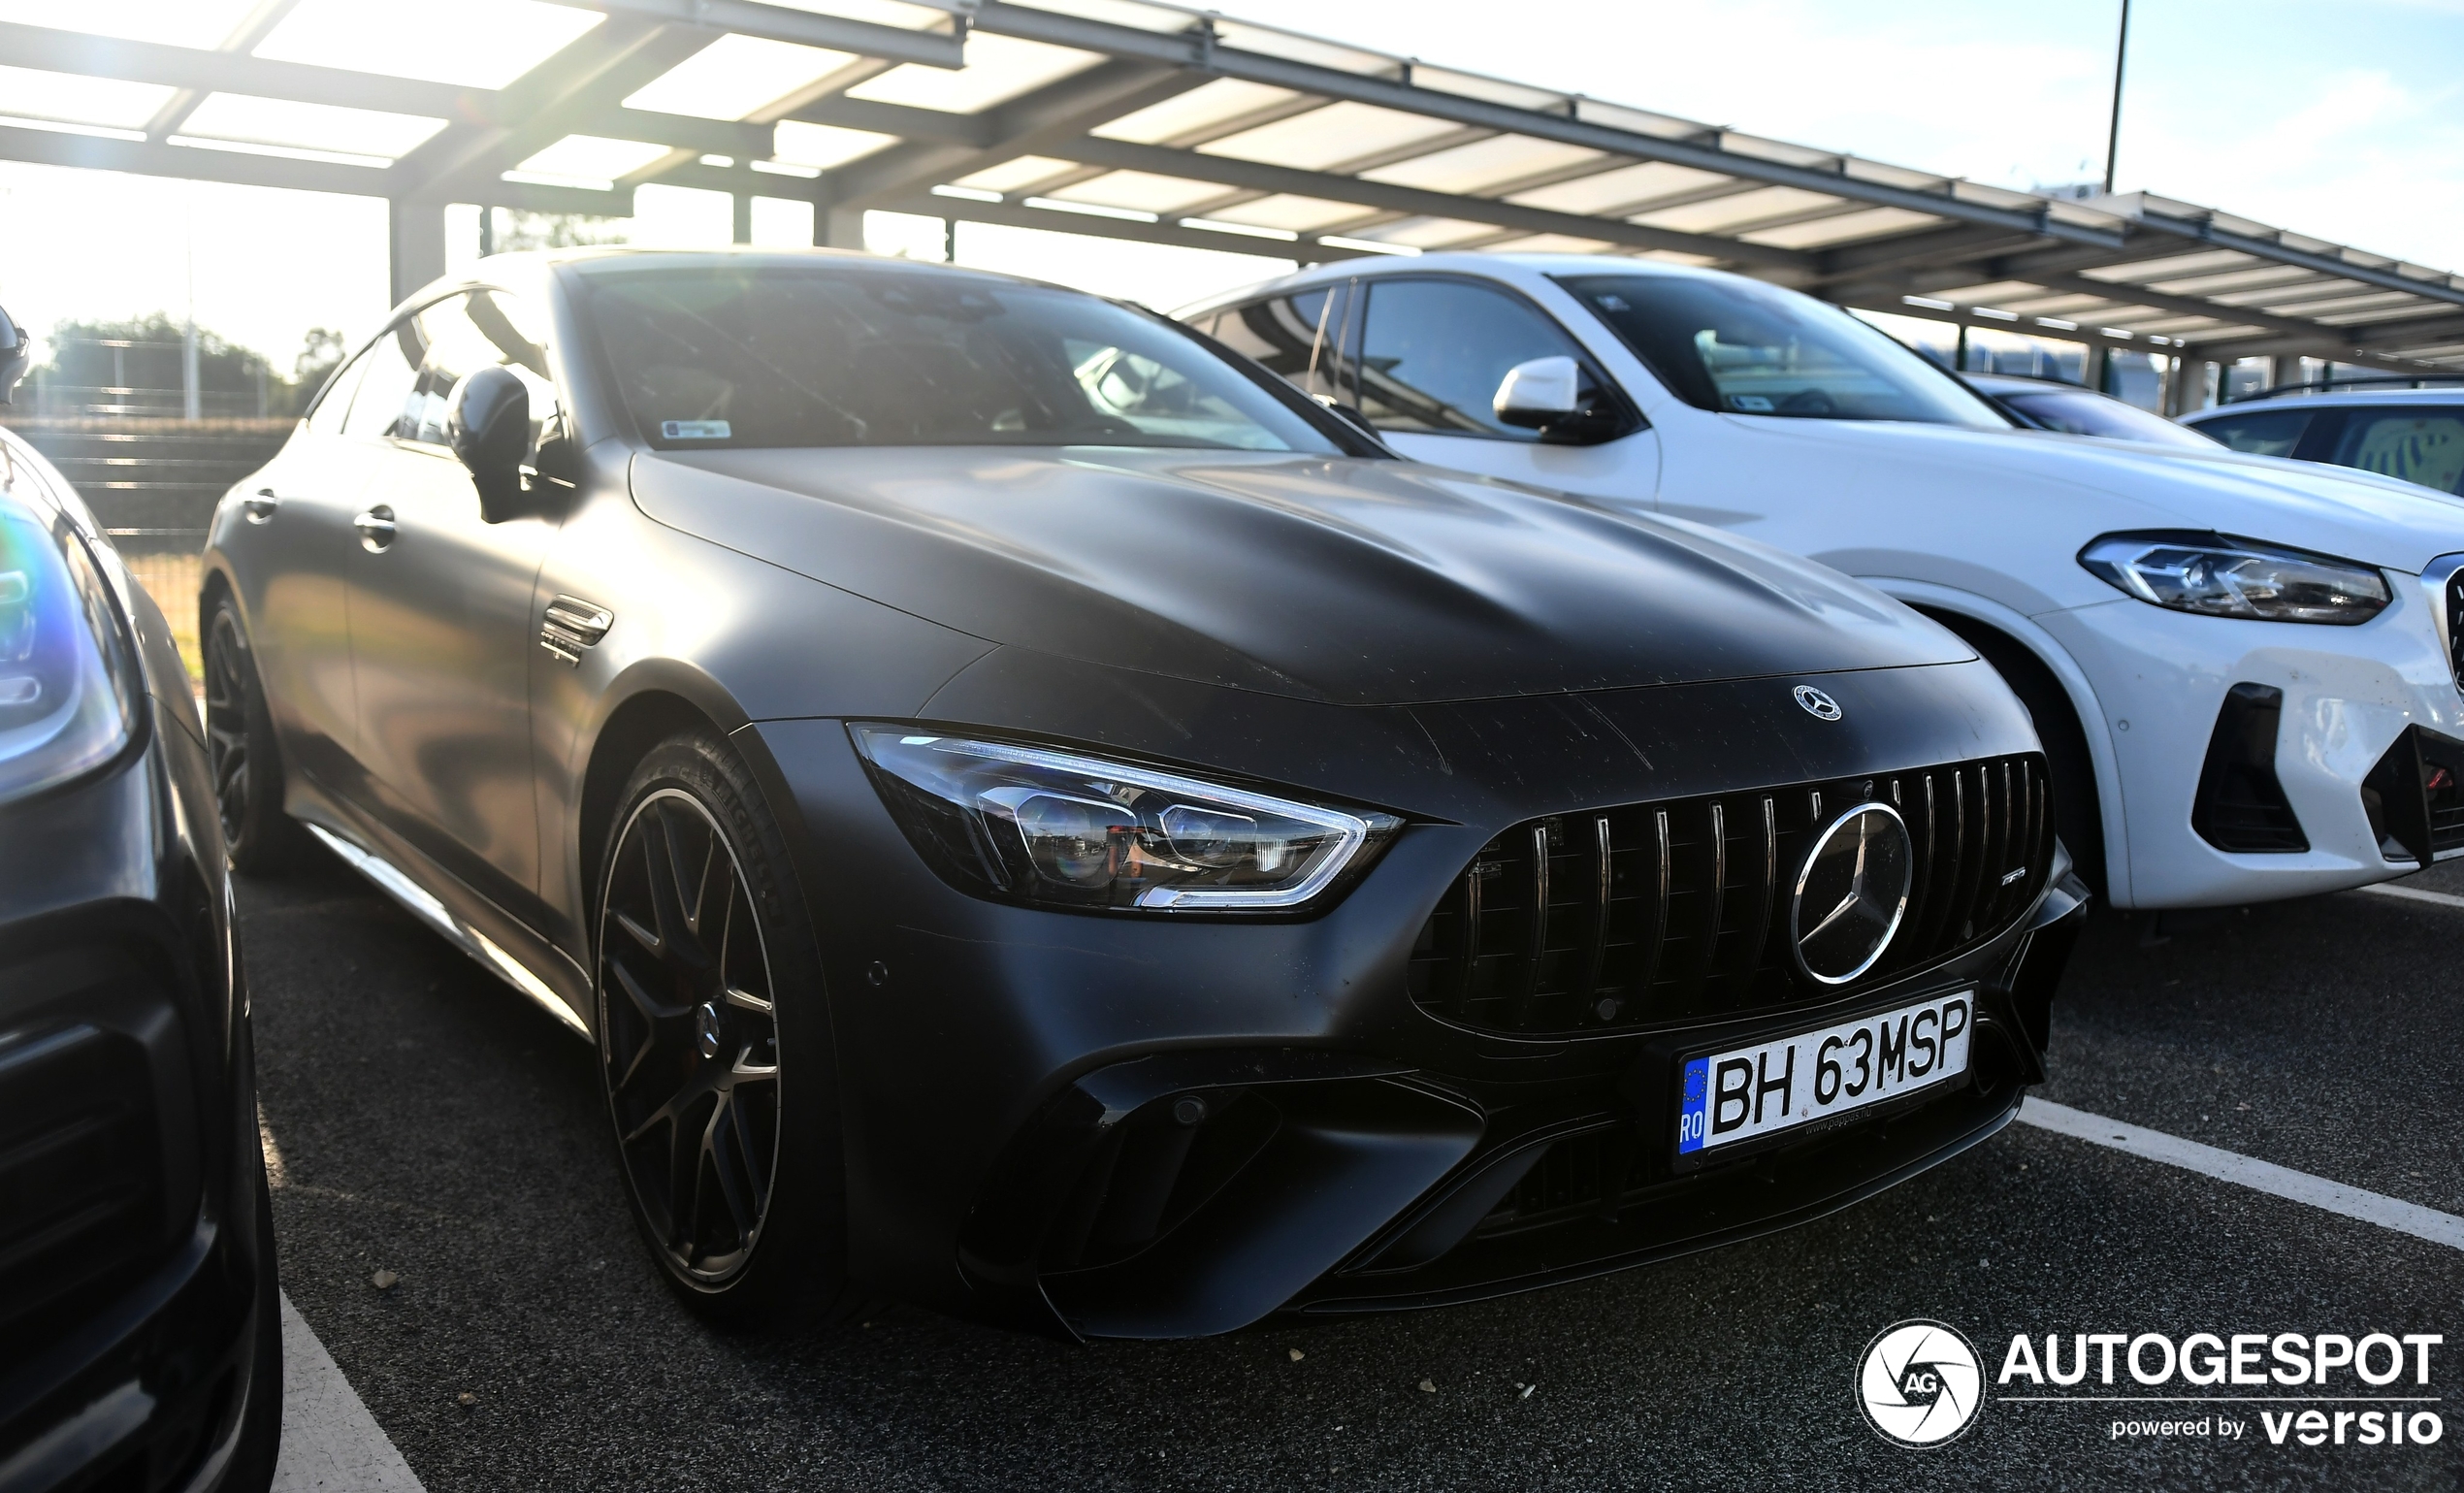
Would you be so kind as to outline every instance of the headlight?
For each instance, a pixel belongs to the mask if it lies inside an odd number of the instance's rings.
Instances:
[[[1392,815],[1331,809],[1058,751],[932,734],[894,727],[856,726],[851,733],[892,813],[918,850],[949,879],[978,893],[1075,909],[1206,913],[1287,911],[1303,907],[1366,861],[1402,824]]]
[[[2367,621],[2387,606],[2391,593],[2383,576],[2375,568],[2355,563],[2216,534],[2144,533],[2108,535],[2090,543],[2077,557],[2085,568],[2131,597],[2167,608],[2221,617],[2351,626]]]
[[[0,491],[0,803],[20,798],[80,775],[115,758],[130,737],[132,715],[124,656],[105,586],[81,541],[64,526],[54,532],[35,510]]]

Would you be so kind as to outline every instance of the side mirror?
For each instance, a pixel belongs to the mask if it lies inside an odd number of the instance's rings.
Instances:
[[[470,472],[480,500],[482,520],[494,524],[518,515],[524,509],[524,459],[529,455],[532,431],[529,392],[518,376],[502,366],[487,366],[464,377],[451,392],[446,432],[447,443]]]
[[[4,310],[0,308],[0,405],[14,404],[14,389],[28,370],[30,362],[30,346],[28,339]]]
[[[1543,429],[1578,412],[1579,367],[1573,358],[1560,355],[1530,360],[1508,369],[1493,399],[1493,411],[1503,423],[1519,428]]]

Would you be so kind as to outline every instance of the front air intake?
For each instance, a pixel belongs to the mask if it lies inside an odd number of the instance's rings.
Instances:
[[[2303,853],[2310,844],[2278,780],[2274,763],[2284,696],[2281,689],[2251,683],[2237,683],[2227,691],[2216,722],[2192,805],[2191,822],[2194,831],[2217,849],[2236,853]]]
[[[2053,843],[2044,760],[2030,754],[1894,773],[1552,816],[1519,825],[1493,839],[1450,888],[1422,930],[1410,962],[1410,991],[1424,1010],[1457,1024],[1519,1036],[1637,1030],[1828,1001],[1946,957],[2001,932],[2034,901],[2050,869]],[[1821,830],[1856,803],[1889,803],[1907,825],[1914,860],[1905,917],[1876,963],[1847,985],[1818,986],[1798,969],[1788,941],[1790,903],[1799,870]]]

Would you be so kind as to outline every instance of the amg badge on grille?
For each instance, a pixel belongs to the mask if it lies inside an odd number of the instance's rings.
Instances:
[[[1807,976],[1824,985],[1846,985],[1873,966],[1888,947],[1904,915],[1910,892],[1914,860],[1910,838],[1901,817],[1886,803],[1865,802],[1849,809],[1822,831],[1799,875],[1790,913],[1790,932],[1799,962]]]

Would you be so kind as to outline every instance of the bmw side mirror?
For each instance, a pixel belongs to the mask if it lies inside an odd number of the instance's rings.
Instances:
[[[1543,443],[1587,444],[1613,438],[1625,430],[1612,403],[1594,392],[1587,398],[1581,367],[1572,356],[1557,355],[1525,361],[1508,370],[1493,397],[1493,411],[1502,424],[1538,431]]]
[[[1573,357],[1552,356],[1526,361],[1508,370],[1493,397],[1493,411],[1503,423],[1520,428],[1543,429],[1578,411],[1579,368]]]
[[[524,463],[530,452],[532,430],[529,392],[519,377],[502,366],[487,366],[462,378],[450,396],[446,442],[470,471],[480,500],[482,520],[494,524],[518,515],[524,510]]]
[[[27,371],[30,361],[30,347],[28,340],[4,309],[0,309],[0,405],[14,404],[14,390]]]

